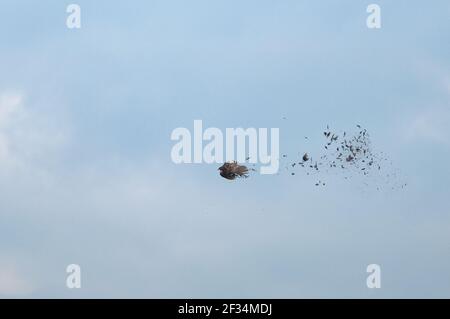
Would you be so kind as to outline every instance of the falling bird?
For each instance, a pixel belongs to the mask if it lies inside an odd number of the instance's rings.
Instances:
[[[220,167],[217,169],[220,171],[220,175],[225,178],[230,180],[234,180],[237,177],[242,177],[247,178],[248,176],[248,169],[247,167],[243,165],[239,165],[236,161],[230,161],[232,162],[227,162],[225,163]]]

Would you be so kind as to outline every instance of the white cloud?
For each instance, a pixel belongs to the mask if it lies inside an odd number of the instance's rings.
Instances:
[[[446,145],[450,145],[450,132],[448,128],[450,124],[450,75],[447,70],[446,66],[437,63],[433,61],[423,60],[416,63],[416,71],[424,86],[430,87],[433,91],[432,95],[417,105],[421,108],[414,112],[412,116],[406,116],[405,125],[401,125],[402,135],[408,140],[419,140]]]
[[[16,111],[17,111],[22,103],[22,97],[20,94],[8,93],[4,93],[0,95],[0,124],[2,124]]]
[[[9,263],[0,260],[0,296],[2,295],[8,297],[16,297],[26,295],[32,293],[33,289],[31,284],[20,274],[18,270],[13,263],[9,262]]]
[[[14,117],[21,113],[22,97],[20,94],[10,93],[2,93],[0,96],[0,160],[4,160],[8,158],[10,154],[10,148],[8,135]]]
[[[24,94],[15,92],[0,92],[0,169],[5,168],[32,166],[38,162],[42,163],[50,159],[53,150],[58,150],[60,146],[64,145],[67,137],[64,130],[61,129],[59,122],[51,118],[49,114],[36,112],[40,109],[36,106],[34,111],[26,102]]]
[[[448,128],[450,125],[450,111],[442,108],[434,108],[419,113],[409,120],[409,124],[405,131],[407,139],[414,140],[418,139],[448,145],[450,142],[450,134]]]
[[[448,95],[450,96],[450,75],[446,77],[444,81],[444,84],[447,90]]]
[[[450,112],[448,109],[438,108],[430,109],[416,115],[411,121],[409,127],[406,132],[408,138],[416,140],[419,139],[441,144],[450,145],[450,133],[448,129],[450,126]]]

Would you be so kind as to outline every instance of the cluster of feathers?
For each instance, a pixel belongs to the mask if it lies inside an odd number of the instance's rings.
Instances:
[[[396,170],[382,173],[382,167],[389,169],[386,165],[389,161],[384,153],[375,152],[372,150],[370,137],[366,129],[364,129],[357,124],[358,132],[347,134],[346,131],[338,133],[330,131],[329,126],[323,133],[326,139],[324,147],[326,151],[320,156],[318,156],[313,160],[309,153],[298,153],[301,159],[295,158],[293,162],[288,162],[285,169],[293,175],[296,175],[296,169],[300,167],[306,169],[306,175],[313,175],[324,173],[328,174],[337,169],[342,171],[345,179],[349,179],[356,173],[366,176],[373,175],[370,180],[375,182],[377,186],[377,191],[382,186],[378,183],[383,182],[390,185],[393,189],[397,187],[403,188],[408,184],[397,181],[397,175]],[[255,171],[255,169],[239,164],[235,161],[225,162],[219,169],[221,177],[230,180],[234,180],[238,178],[248,178],[250,171]],[[317,186],[324,186],[327,184],[322,179],[314,184]],[[283,154],[283,159],[288,158],[288,154]],[[365,181],[365,185],[369,184]]]

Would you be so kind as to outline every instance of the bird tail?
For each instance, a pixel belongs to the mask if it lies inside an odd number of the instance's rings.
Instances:
[[[246,177],[248,176],[248,172],[249,172],[247,167],[245,166],[241,166],[241,165],[236,167],[235,172],[238,176],[242,177]]]

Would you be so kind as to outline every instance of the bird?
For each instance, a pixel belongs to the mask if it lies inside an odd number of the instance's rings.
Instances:
[[[233,180],[237,177],[242,177],[247,178],[248,176],[248,169],[247,167],[243,165],[239,165],[236,161],[230,161],[232,162],[227,162],[225,163],[220,167],[217,169],[220,171],[220,175],[224,178],[228,179],[229,180]]]

